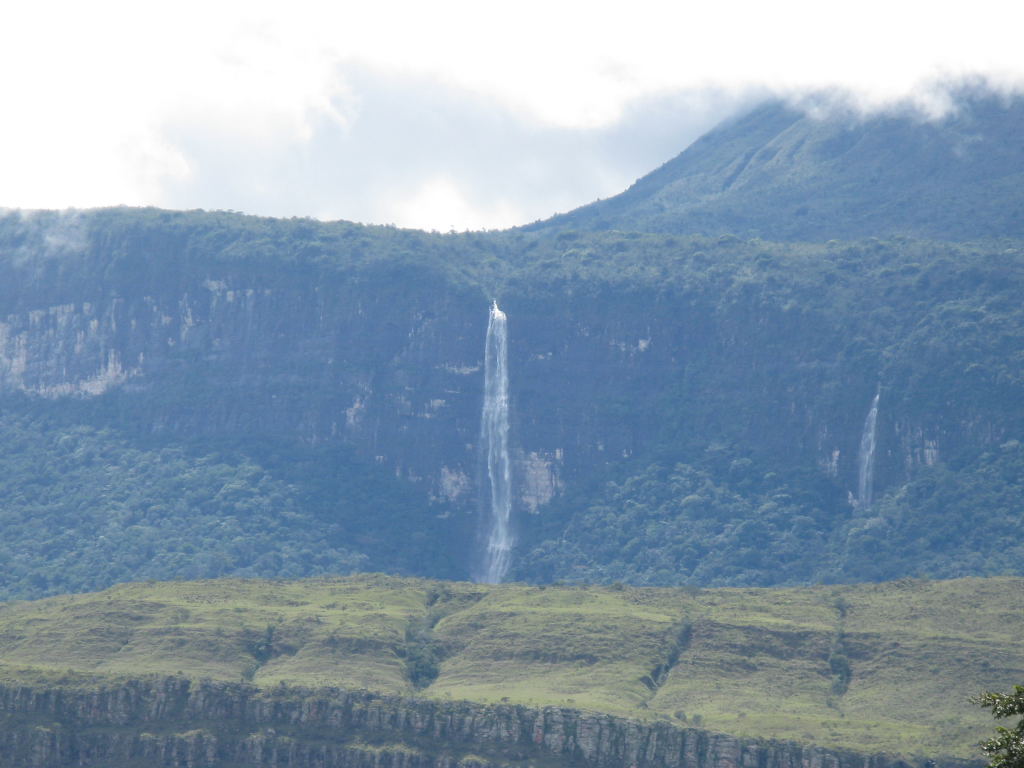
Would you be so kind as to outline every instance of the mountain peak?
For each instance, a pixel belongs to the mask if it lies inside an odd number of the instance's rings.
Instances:
[[[866,114],[850,109],[803,110],[785,101],[769,101],[709,132],[681,153],[619,195],[533,225],[537,229],[632,230],[715,235],[725,233],[779,240],[818,240],[900,235],[957,240],[1001,236],[1024,237],[1024,140],[1019,129],[1024,122],[1024,97],[1005,98],[990,91],[972,90],[957,93],[949,112],[932,119],[906,105]]]

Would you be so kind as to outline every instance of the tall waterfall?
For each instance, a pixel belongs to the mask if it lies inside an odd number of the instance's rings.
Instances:
[[[486,335],[484,399],[481,428],[481,443],[486,455],[486,466],[490,492],[490,516],[483,565],[480,580],[485,583],[500,583],[508,572],[513,541],[511,527],[511,465],[509,451],[509,387],[507,357],[507,317],[493,301]]]
[[[880,394],[880,390],[875,393],[870,409],[866,418],[860,442],[857,505],[862,508],[872,503],[874,467],[876,444],[876,428]]]

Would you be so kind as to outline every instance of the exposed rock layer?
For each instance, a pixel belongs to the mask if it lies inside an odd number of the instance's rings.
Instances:
[[[254,687],[173,677],[103,686],[94,689],[0,685],[2,764],[30,768],[60,768],[64,766],[186,766],[190,768],[220,768],[228,766],[310,768],[464,768],[515,764],[650,768],[886,768],[903,764],[880,755],[870,756],[781,742],[747,740],[661,723],[647,723],[559,708],[535,709],[407,699],[333,689],[314,691],[292,688],[263,692]]]

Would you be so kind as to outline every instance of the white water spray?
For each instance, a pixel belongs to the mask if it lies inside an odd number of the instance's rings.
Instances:
[[[880,392],[877,390],[865,421],[860,444],[857,507],[865,507],[871,504],[873,491],[873,479],[876,443],[876,429]]]
[[[507,319],[494,300],[491,307],[486,339],[484,397],[481,430],[481,443],[486,453],[487,476],[490,488],[490,516],[481,581],[494,584],[500,583],[508,572],[513,541],[511,527],[511,465],[509,453],[509,387],[507,363]]]

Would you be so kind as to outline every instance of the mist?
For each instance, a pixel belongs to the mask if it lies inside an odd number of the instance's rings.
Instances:
[[[161,139],[181,158],[188,172],[163,176],[158,183],[157,204],[174,208],[240,209],[248,213],[279,216],[303,216],[444,230],[491,229],[523,224],[618,193],[636,179],[679,152],[720,121],[749,107],[765,95],[764,89],[707,89],[670,92],[633,101],[615,123],[586,130],[546,124],[497,100],[426,78],[391,75],[364,68],[351,68],[338,74],[346,87],[333,98],[330,109],[311,116],[306,134],[242,137],[204,121],[200,115],[171,121],[162,127]]]

